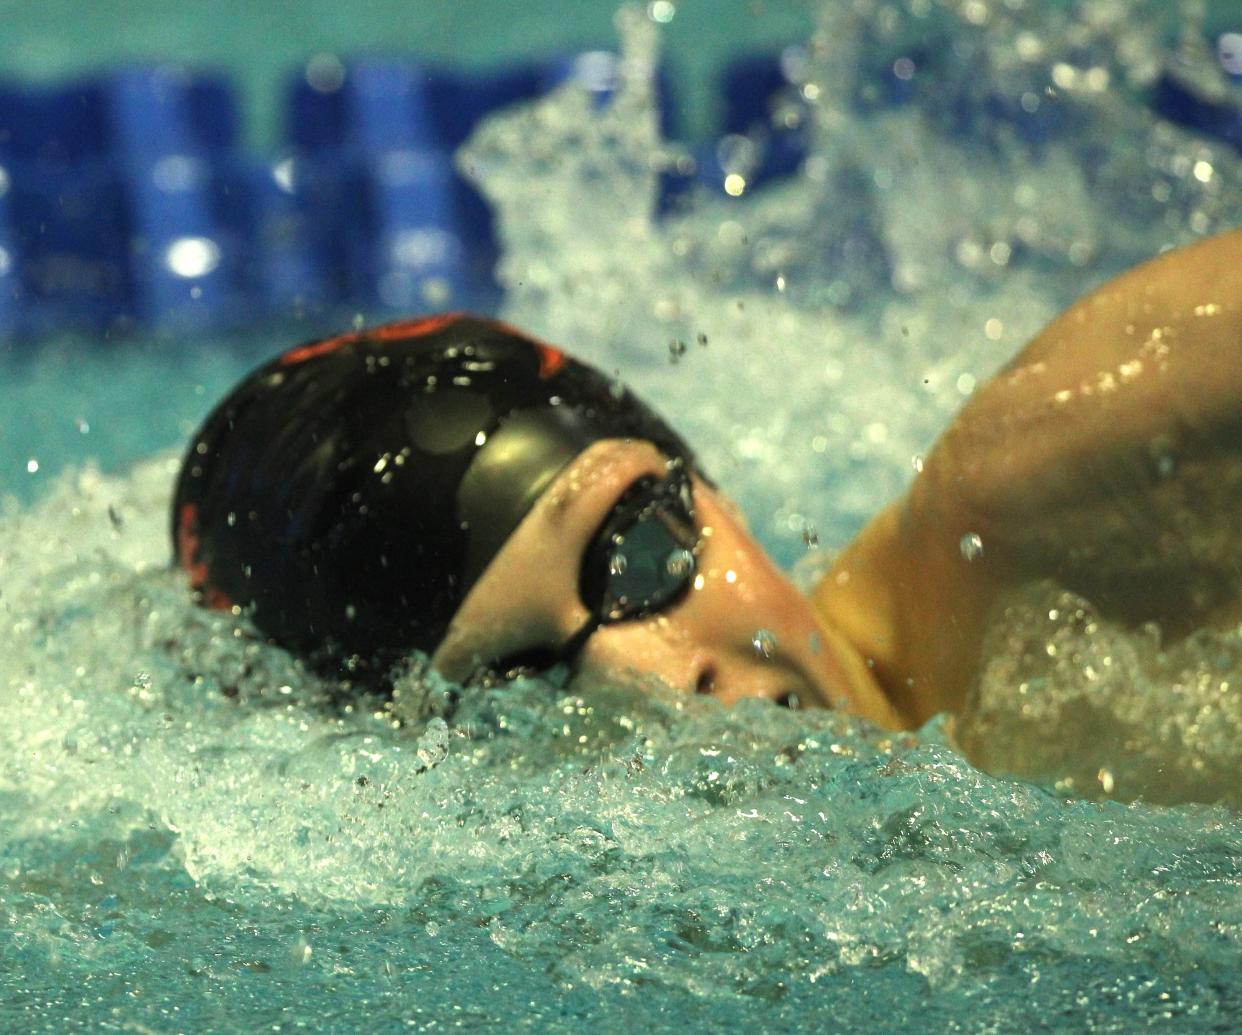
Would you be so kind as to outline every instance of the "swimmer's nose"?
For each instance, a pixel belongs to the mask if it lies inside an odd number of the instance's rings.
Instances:
[[[693,683],[693,693],[711,695],[729,706],[744,698],[763,698],[789,707],[803,705],[821,705],[826,703],[813,685],[792,665],[780,660],[771,660],[755,663],[706,663],[699,668]]]
[[[716,667],[709,662],[701,668],[694,681],[694,694],[714,695],[717,679]]]

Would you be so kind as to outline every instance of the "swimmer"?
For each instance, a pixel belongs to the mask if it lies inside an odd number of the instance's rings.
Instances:
[[[660,681],[678,691],[842,708],[893,729],[917,726],[938,712],[959,712],[980,670],[988,621],[1009,590],[1047,579],[1088,597],[1105,615],[1133,624],[1156,621],[1170,636],[1242,617],[1242,545],[1232,528],[1242,489],[1242,231],[1162,255],[1103,286],[1063,313],[969,401],[931,451],[908,493],[875,516],[807,598],[798,592],[750,536],[741,515],[671,428],[622,386],[557,349],[498,322],[453,314],[388,325],[294,348],[249,376],[214,410],[192,442],[177,483],[172,516],[175,555],[203,604],[242,609],[262,633],[354,687],[384,689],[396,667],[418,650],[453,681],[553,668],[573,683]]]

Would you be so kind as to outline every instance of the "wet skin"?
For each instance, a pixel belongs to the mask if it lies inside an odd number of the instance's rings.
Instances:
[[[838,707],[891,727],[916,726],[938,712],[961,711],[978,676],[988,625],[1009,591],[1034,581],[1050,580],[1087,597],[1105,617],[1130,625],[1156,621],[1171,639],[1201,627],[1242,621],[1242,541],[1235,532],[1242,501],[1242,230],[1159,256],[1096,289],[1059,316],[971,398],[938,441],[908,493],[881,511],[846,548],[808,601],[793,588],[749,535],[733,503],[696,479],[694,493],[702,539],[695,589],[659,616],[602,627],[587,641],[575,673],[584,682],[622,679],[642,686],[653,678],[685,693],[708,692],[729,703],[747,695],[775,699],[794,692],[808,703]],[[564,644],[589,616],[578,596],[579,559],[601,521],[636,477],[664,473],[664,458],[649,444],[613,440],[595,444],[570,465],[514,534],[469,594],[433,661],[448,677],[465,678],[478,666],[530,646]],[[773,632],[777,645],[771,659],[757,654],[752,641],[758,628]],[[982,551],[962,551],[963,540],[982,542]]]
[[[980,672],[988,626],[1010,592],[1035,581],[1053,583],[1086,597],[1103,617],[1130,627],[1154,621],[1169,643],[1200,628],[1235,625],[1242,617],[1242,541],[1237,534],[1237,516],[1242,510],[1242,232],[1234,231],[1162,255],[1100,286],[1060,315],[970,399],[937,442],[907,495],[881,512],[844,551],[812,597],[817,611],[866,657],[896,709],[911,722],[964,708]],[[962,551],[964,538],[977,537],[983,552]]]
[[[700,542],[695,579],[686,596],[659,614],[603,625],[590,636],[574,664],[573,681],[592,686],[604,681],[646,686],[654,679],[685,694],[706,693],[730,704],[743,697],[756,697],[843,709],[891,727],[902,724],[859,653],[838,632],[819,621],[808,600],[799,593],[750,536],[734,503],[695,477],[693,491]],[[578,593],[580,561],[595,531],[626,490],[643,475],[664,475],[667,459],[649,442],[613,439],[592,444],[565,469],[502,548],[465,599],[432,661],[449,678],[464,679],[481,666],[532,648],[562,645],[591,618]],[[755,633],[763,628],[776,641],[768,657],[755,648]]]

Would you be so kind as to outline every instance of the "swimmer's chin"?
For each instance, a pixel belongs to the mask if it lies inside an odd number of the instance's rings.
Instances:
[[[891,730],[904,728],[908,726],[881,685],[871,664],[840,632],[820,624],[818,628],[818,647],[799,656],[798,673],[814,688],[816,705],[860,718]]]

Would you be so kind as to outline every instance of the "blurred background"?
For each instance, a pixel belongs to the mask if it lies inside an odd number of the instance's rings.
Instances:
[[[399,52],[458,67],[479,69],[498,63],[521,62],[597,48],[616,49],[616,0],[572,0],[552,3],[482,0],[272,0],[259,4],[233,0],[196,4],[159,0],[101,0],[88,4],[67,0],[8,0],[0,5],[0,69],[5,77],[45,81],[129,62],[176,61],[227,69],[246,101],[243,118],[246,139],[253,148],[271,148],[279,133],[287,76],[315,54],[355,55]],[[704,135],[722,105],[714,79],[730,56],[772,49],[809,37],[816,4],[808,0],[679,0],[664,30],[667,60],[689,128]]]
[[[705,332],[719,298],[669,304],[654,296],[671,277],[597,270],[595,295],[571,272],[597,250],[618,256],[630,217],[656,218],[654,264],[676,252],[675,275],[691,293],[704,285],[782,295],[768,324],[802,310],[820,342],[838,318],[870,317],[870,325],[837,327],[846,340],[881,340],[909,302],[930,314],[956,272],[955,290],[994,306],[1002,289],[1024,304],[985,344],[1011,351],[1023,331],[1083,288],[1084,270],[1097,280],[1170,244],[1235,224],[1232,159],[1242,147],[1242,11],[1237,3],[1028,0],[844,0],[650,0],[629,7],[659,32],[656,84],[660,128],[638,159],[659,172],[655,191],[623,177],[600,191],[572,133],[530,131],[566,158],[566,178],[511,140],[485,157],[502,175],[467,179],[454,156],[484,118],[573,82],[605,110],[621,78],[616,0],[578,0],[571,4],[290,0],[254,5],[9,0],[0,14],[0,403],[15,417],[0,432],[0,494],[28,499],[60,468],[94,457],[108,469],[183,440],[212,398],[272,346],[393,315],[448,308],[501,312],[557,340],[589,344],[631,379],[651,338],[661,359]],[[649,388],[657,403],[693,410],[709,436],[720,422],[709,408],[690,407],[663,375]],[[665,315],[645,325],[630,300],[618,307],[601,295],[603,280]],[[963,385],[986,375],[988,362],[961,361]],[[949,390],[919,439],[961,401]],[[860,463],[881,444],[865,438],[850,444]],[[531,285],[547,267],[566,266],[547,289]],[[500,195],[509,198],[505,241],[496,220]],[[851,522],[873,505],[870,495],[850,505]],[[777,523],[784,529],[800,507],[789,501]],[[877,407],[855,383],[859,412]],[[901,362],[892,342],[878,362]],[[1034,303],[1028,273],[1048,299]],[[751,331],[726,330],[740,348]],[[945,343],[921,339],[931,357]]]
[[[11,10],[0,63],[0,337],[30,339],[70,330],[106,336],[188,335],[253,326],[256,319],[308,320],[318,328],[342,317],[452,306],[495,312],[501,301],[492,273],[499,253],[488,206],[453,166],[452,155],[484,116],[573,81],[606,105],[619,80],[613,3],[576,4],[572,20],[548,5],[381,3],[371,4],[282,3],[249,9],[235,3],[187,7],[166,4],[16,5]],[[677,59],[663,61],[657,73],[662,129],[669,138],[709,141],[768,123],[774,96],[794,85],[781,48],[808,37],[813,19],[803,3],[694,5],[688,15],[669,0],[652,0],[645,15],[664,28]],[[698,177],[689,164],[686,175],[670,177],[660,206],[666,209]],[[790,174],[807,150],[799,144],[771,171]],[[719,191],[732,168],[712,172]]]

